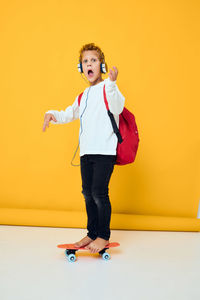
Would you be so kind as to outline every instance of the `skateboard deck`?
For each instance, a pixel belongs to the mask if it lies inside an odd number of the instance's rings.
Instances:
[[[73,245],[75,244],[61,244],[56,246],[59,248],[67,249],[65,251],[65,253],[69,262],[73,262],[76,261],[76,251],[81,250],[85,250],[90,251],[84,247],[86,247],[87,246],[77,247]],[[104,249],[103,249],[99,252],[98,252],[102,257],[105,260],[109,260],[110,258],[110,254],[106,252],[106,250],[113,247],[117,247],[121,245],[117,242],[113,242],[108,244],[107,244]]]

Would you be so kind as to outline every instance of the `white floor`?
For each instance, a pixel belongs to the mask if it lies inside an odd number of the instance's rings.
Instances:
[[[57,244],[77,242],[86,234],[86,229],[80,229],[8,226],[0,226],[0,300],[59,300],[64,299],[77,300],[95,299],[144,300],[195,300],[200,299],[200,233],[190,232],[133,231],[126,231],[112,230],[110,241],[116,241],[120,243],[120,247],[107,250],[111,256],[110,261],[105,261],[97,254],[91,254],[86,251],[78,251],[77,260],[72,263],[68,262],[63,249],[56,248]]]

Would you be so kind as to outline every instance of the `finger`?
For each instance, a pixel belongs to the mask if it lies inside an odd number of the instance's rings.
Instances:
[[[111,76],[112,78],[114,76],[114,72],[111,68],[110,70],[110,73],[109,73]]]
[[[117,71],[114,69],[115,70],[109,69],[112,71],[112,75],[115,80],[117,76]],[[114,68],[114,67],[113,66],[113,68]]]
[[[116,66],[113,66],[113,67],[118,74],[118,70]]]
[[[43,127],[45,132],[46,128],[46,127],[50,127],[47,125],[49,124],[45,122]]]
[[[117,68],[113,66],[115,75],[117,78],[118,73],[118,69]]]
[[[116,76],[112,74],[110,77],[111,82],[112,81],[115,81],[116,80]]]
[[[44,123],[44,127],[47,128],[45,127],[49,127],[49,122],[48,121]]]

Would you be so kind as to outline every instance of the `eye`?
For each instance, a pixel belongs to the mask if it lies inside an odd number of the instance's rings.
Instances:
[[[92,59],[95,63],[96,59],[95,58]]]
[[[84,63],[88,62],[87,61],[87,59],[83,60]]]

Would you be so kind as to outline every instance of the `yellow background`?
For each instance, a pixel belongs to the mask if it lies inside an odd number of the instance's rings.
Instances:
[[[147,1],[61,1],[13,1],[1,2],[0,11],[0,65],[1,129],[0,133],[1,145],[0,152],[1,156],[0,223],[18,225],[86,227],[85,203],[81,191],[81,177],[79,167],[72,167],[70,163],[78,143],[79,120],[63,125],[50,125],[46,132],[42,132],[44,115],[47,110],[65,110],[87,86],[77,69],[79,50],[85,43],[94,42],[103,49],[108,67],[117,66],[119,72],[117,80],[118,87],[125,97],[125,106],[134,113],[138,127],[140,140],[136,161],[132,165],[116,166],[110,182],[110,198],[112,205],[112,228],[168,230],[200,230],[197,214],[200,197],[200,177],[199,72],[200,66],[199,53],[200,1]],[[79,151],[74,162],[79,163]]]

